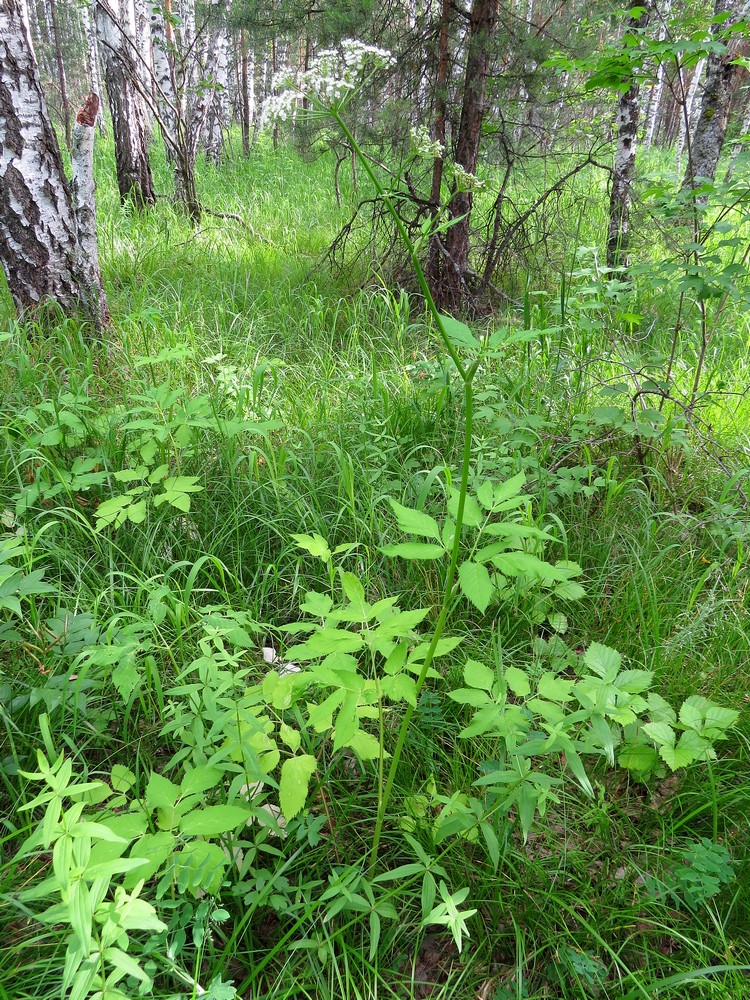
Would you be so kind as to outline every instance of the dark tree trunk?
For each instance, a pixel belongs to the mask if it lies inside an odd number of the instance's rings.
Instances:
[[[498,0],[474,0],[471,11],[467,45],[467,55],[460,122],[454,162],[469,175],[475,175],[480,147],[488,63],[488,44],[495,28],[498,12]],[[465,303],[469,270],[470,232],[470,219],[473,201],[472,191],[459,183],[450,202],[449,211],[454,223],[444,234],[439,281],[433,290],[439,308],[446,310],[460,309]]]
[[[626,92],[622,94],[619,101],[617,143],[612,179],[609,210],[609,220],[606,251],[607,266],[612,267],[628,267],[629,222],[633,175],[635,167],[639,114],[639,98],[640,86],[638,82],[632,82]],[[650,12],[645,8],[638,18],[629,20],[629,32],[647,28]]]
[[[64,174],[58,143],[47,112],[36,61],[19,0],[0,0],[0,183],[0,257],[14,304],[20,316],[33,312],[48,303],[55,303],[65,315],[85,315],[98,325],[100,321],[99,304],[100,286],[92,288],[90,271],[83,263],[71,193]]]
[[[123,202],[129,197],[140,209],[155,204],[156,199],[149,159],[147,133],[141,100],[134,82],[137,78],[137,68],[121,24],[117,20],[117,7],[104,9],[100,4],[97,8],[97,28],[105,69],[105,81],[113,127],[118,188]]]
[[[446,134],[447,89],[450,66],[449,51],[449,31],[451,12],[451,0],[443,0],[438,41],[438,55],[435,82],[435,113],[434,138],[445,150]],[[430,239],[426,264],[426,276],[433,292],[439,285],[441,278],[442,257],[440,237],[435,233]],[[444,161],[444,152],[434,159],[431,185],[430,200],[433,206],[433,221],[437,216],[440,206]]]
[[[727,129],[732,95],[737,76],[744,71],[741,66],[735,65],[734,61],[740,53],[736,39],[721,52],[709,54],[699,117],[690,139],[689,158],[682,190],[694,188],[699,178],[714,180]],[[739,0],[715,0],[714,13],[716,17],[729,13],[730,19],[713,28],[715,32],[725,29],[740,17],[742,12]]]

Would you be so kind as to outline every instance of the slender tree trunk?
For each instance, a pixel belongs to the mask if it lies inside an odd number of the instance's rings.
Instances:
[[[679,136],[676,153],[678,176],[680,171],[682,153],[692,132],[694,121],[694,115],[695,101],[707,61],[705,58],[701,58],[696,66],[686,95],[684,93],[684,77],[682,68],[680,68],[680,77],[678,81],[681,91],[679,95]]]
[[[55,0],[48,0],[50,19],[52,25],[60,91],[62,116],[65,130],[66,145],[70,150],[72,136],[70,110],[67,92],[67,82],[60,41],[59,25]]]
[[[71,159],[72,169],[72,202],[77,225],[78,259],[81,272],[85,275],[87,292],[90,297],[89,309],[97,329],[102,330],[110,320],[107,298],[103,287],[99,262],[96,220],[96,204],[93,159],[95,126],[100,104],[98,95],[92,92],[87,95],[77,114],[72,135]]]
[[[488,63],[488,43],[495,29],[498,11],[498,0],[474,0],[470,16],[462,106],[458,137],[456,145],[455,163],[469,175],[475,175],[480,147]],[[470,219],[473,201],[471,188],[458,183],[449,207],[453,225],[446,231],[443,243],[443,265],[439,286],[433,290],[440,308],[444,310],[459,309],[465,301],[469,268],[470,234]]]
[[[220,160],[224,137],[224,131],[228,118],[228,61],[229,39],[226,23],[227,10],[225,4],[220,7],[217,2],[216,7],[220,20],[212,32],[204,78],[210,79],[214,87],[210,93],[206,112],[205,131],[205,147],[207,160],[217,166]]]
[[[87,65],[90,91],[100,96],[103,92],[99,66],[99,57],[96,32],[89,0],[85,0],[81,7],[82,17],[86,39],[87,53]],[[100,100],[97,118],[97,124],[101,132],[104,132],[104,121]],[[96,0],[90,0],[95,5]]]
[[[242,141],[243,153],[248,158],[250,154],[250,130],[251,126],[250,115],[248,51],[247,41],[244,28],[240,30],[240,54],[241,76],[240,86],[241,90],[242,128]]]
[[[134,27],[131,23],[128,0],[121,6],[118,0],[110,0],[106,8],[100,3],[97,8],[97,28],[105,69],[105,79],[113,128],[118,189],[123,202],[129,197],[140,208],[155,204],[156,198],[148,155],[148,143],[142,103],[134,82],[138,73],[132,49],[127,40]]]
[[[447,87],[450,66],[449,51],[449,31],[451,12],[451,0],[442,0],[442,6],[438,44],[438,56],[435,83],[435,113],[434,138],[445,150],[446,132]],[[426,264],[426,276],[432,288],[437,288],[441,279],[442,258],[439,234],[434,234],[430,239]],[[430,200],[433,206],[433,220],[439,213],[444,163],[444,152],[434,159],[431,185]]]
[[[638,98],[640,86],[634,81],[619,100],[617,144],[611,187],[606,255],[608,267],[628,267],[629,219],[632,192],[632,182],[635,168],[639,112]],[[645,8],[638,18],[629,20],[629,28],[631,32],[647,28],[650,12]]]
[[[665,67],[664,61],[660,60],[657,69],[657,76],[652,89],[647,115],[644,143],[645,148],[649,149],[653,143],[658,123],[660,106],[664,87]],[[660,24],[658,35],[658,40],[663,41],[666,36],[667,27],[666,23],[671,14],[672,0],[664,0],[661,11],[659,12]]]
[[[741,68],[733,63],[739,54],[736,41],[724,46],[721,52],[713,52],[709,55],[699,117],[691,136],[688,164],[683,182],[683,190],[694,188],[699,178],[713,180],[721,153],[728,123],[733,85]],[[715,0],[714,15],[730,14],[729,20],[714,26],[714,34],[740,19],[748,4],[741,5],[739,0]]]
[[[101,319],[100,278],[93,282],[90,270],[83,266],[71,193],[64,174],[58,143],[49,118],[29,32],[19,0],[0,0],[0,257],[14,304],[21,317],[53,301],[67,315],[83,314],[98,325]]]
[[[738,156],[747,150],[748,146],[747,141],[741,140],[734,145],[724,179],[724,183],[728,183],[732,178]],[[745,94],[745,109],[740,131],[740,136],[746,136],[750,131],[750,95]]]
[[[176,89],[176,81],[174,69],[174,54],[170,40],[168,23],[165,17],[165,8],[159,0],[153,0],[150,10],[150,27],[153,74],[153,84],[156,92],[155,99],[162,125],[162,135],[168,162],[174,163],[178,116],[180,111]]]

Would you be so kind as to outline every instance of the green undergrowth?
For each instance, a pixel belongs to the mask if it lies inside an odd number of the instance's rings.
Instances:
[[[264,147],[199,176],[201,195],[212,212],[193,230],[166,199],[144,216],[118,207],[108,148],[97,153],[103,264],[114,320],[105,343],[91,343],[74,324],[21,332],[4,316],[0,465],[0,713],[2,720],[0,867],[3,941],[0,998],[125,997],[367,998],[748,997],[748,650],[746,317],[732,298],[717,314],[709,363],[694,394],[695,347],[681,334],[668,375],[675,307],[650,292],[625,287],[582,250],[555,289],[528,280],[523,302],[472,326],[486,344],[475,379],[468,491],[446,626],[423,689],[417,682],[441,609],[456,519],[465,416],[460,382],[419,296],[371,284],[344,289],[318,264],[353,201],[345,180],[341,210],[331,196],[332,164]],[[380,816],[389,764],[407,712],[413,712],[385,815]]]

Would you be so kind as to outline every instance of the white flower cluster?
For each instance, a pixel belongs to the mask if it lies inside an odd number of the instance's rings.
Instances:
[[[442,157],[444,150],[444,146],[437,139],[432,139],[426,126],[422,125],[410,129],[410,133],[414,149],[417,155],[426,159],[433,159]]]
[[[342,41],[339,49],[325,49],[319,53],[308,71],[301,73],[285,70],[275,76],[272,82],[272,89],[277,92],[265,102],[262,115],[262,124],[286,120],[299,105],[300,99],[306,97],[327,107],[340,101],[361,83],[366,70],[387,69],[395,65],[395,58],[386,50],[352,39]]]
[[[464,191],[482,191],[486,186],[485,182],[481,180],[467,170],[460,163],[455,163],[453,167],[454,179],[459,190]]]

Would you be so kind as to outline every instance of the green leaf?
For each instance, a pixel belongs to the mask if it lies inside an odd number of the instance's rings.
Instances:
[[[459,585],[462,592],[474,605],[481,613],[485,612],[492,598],[494,591],[494,585],[486,567],[481,564],[468,560],[459,565],[458,572]]]
[[[523,671],[513,666],[506,668],[503,676],[511,691],[518,697],[527,697],[531,691],[531,687],[528,675]]]
[[[616,650],[593,641],[586,651],[583,658],[583,662],[588,668],[601,677],[614,679],[621,666],[621,655]]]
[[[399,528],[404,532],[434,539],[440,542],[440,532],[438,524],[435,519],[421,511],[403,506],[391,498],[387,498],[397,518]]]
[[[497,510],[499,506],[508,500],[519,496],[526,480],[525,474],[522,471],[503,483],[495,485],[493,491],[493,502],[492,509]]]
[[[669,724],[664,722],[651,722],[643,725],[643,732],[656,743],[658,747],[667,746],[673,747],[676,739],[675,732]]]
[[[405,701],[415,707],[417,703],[416,696],[416,683],[414,679],[403,673],[382,677],[381,684],[384,695],[394,702]]]
[[[333,605],[333,601],[329,595],[323,594],[316,591],[308,591],[305,596],[304,600],[300,605],[300,609],[307,614],[323,618],[329,613]]]
[[[463,516],[463,524],[470,527],[480,527],[486,518],[477,502],[472,495],[467,493],[465,500]],[[447,511],[453,518],[457,519],[460,495],[460,490],[451,487],[447,504]]]
[[[481,341],[475,337],[468,326],[450,316],[444,314],[440,314],[440,319],[446,334],[454,347],[466,350],[472,354],[476,354],[480,352],[482,348]]]
[[[308,796],[310,779],[317,766],[316,759],[311,755],[305,754],[290,758],[282,764],[279,788],[280,806],[285,819],[290,820],[303,809]]]
[[[185,773],[180,787],[182,795],[199,794],[218,785],[221,781],[223,772],[216,768],[205,766],[202,766],[193,768]]]
[[[424,560],[433,560],[442,558],[445,554],[445,550],[441,545],[425,543],[413,543],[406,543],[392,544],[381,547],[380,550],[384,555],[391,557],[399,557],[407,559]]]
[[[471,659],[465,664],[463,674],[465,683],[472,688],[478,688],[487,691],[491,691],[493,686],[497,679],[495,672],[485,665]]]
[[[303,534],[292,534],[292,538],[294,539],[298,546],[304,549],[314,556],[327,563],[331,558],[331,552],[327,542],[321,535],[314,533],[313,535]]]
[[[617,759],[620,766],[637,773],[650,774],[658,762],[659,757],[657,751],[649,745],[644,743],[629,743],[621,748]]]
[[[176,785],[158,773],[154,772],[150,777],[146,789],[146,798],[151,808],[172,808],[176,803],[180,795],[180,791]]]
[[[312,659],[337,652],[346,653],[352,653],[361,649],[364,644],[363,638],[357,633],[341,629],[323,628],[313,633],[304,643],[294,646],[287,650],[287,657],[292,660],[301,660]]]
[[[363,760],[375,760],[379,758],[381,754],[381,748],[379,742],[375,736],[361,729],[359,729],[345,745],[350,748]],[[383,751],[384,756],[391,756]]]
[[[574,683],[574,681],[558,677],[553,673],[548,671],[543,674],[538,683],[538,693],[541,698],[556,702],[565,702],[570,701],[572,697],[571,693]]]
[[[209,806],[203,809],[192,811],[180,819],[180,830],[183,835],[191,836],[214,837],[227,833],[246,823],[250,816],[252,811],[249,806],[226,805]]]

